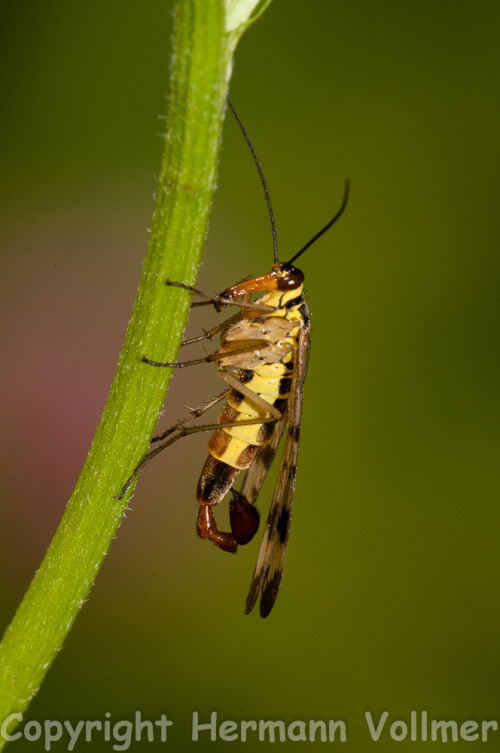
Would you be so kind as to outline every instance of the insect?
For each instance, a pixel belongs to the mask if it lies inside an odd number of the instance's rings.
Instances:
[[[310,318],[303,291],[304,274],[293,263],[336,222],[346,208],[349,186],[347,180],[342,204],[331,220],[287,262],[279,262],[274,216],[267,186],[259,160],[239,116],[228,97],[228,103],[248,145],[257,168],[266,199],[273,237],[274,261],[271,271],[260,276],[248,278],[226,289],[219,295],[211,296],[183,283],[167,281],[167,285],[185,288],[208,299],[191,305],[213,304],[218,312],[232,304],[239,307],[239,313],[203,335],[183,342],[188,344],[220,334],[220,350],[203,358],[175,363],[162,363],[143,357],[143,361],[151,366],[179,368],[201,362],[215,362],[218,373],[228,387],[223,393],[192,412],[190,416],[156,437],[151,442],[162,442],[145,457],[121,490],[121,498],[145,464],[164,449],[182,437],[195,432],[213,430],[208,446],[209,454],[199,480],[197,490],[198,507],[197,530],[199,536],[210,541],[223,550],[233,552],[251,540],[258,530],[260,518],[254,504],[286,430],[286,438],[277,480],[263,537],[245,608],[247,614],[252,610],[260,594],[260,615],[266,618],[275,603],[282,578],[288,543],[298,455],[304,385],[310,348]],[[229,512],[231,531],[219,531],[214,510],[229,491],[232,495]],[[215,425],[189,426],[191,422],[221,400],[225,400],[225,405]],[[246,473],[239,491],[233,487],[242,470]],[[252,293],[264,293],[255,301],[251,300]]]

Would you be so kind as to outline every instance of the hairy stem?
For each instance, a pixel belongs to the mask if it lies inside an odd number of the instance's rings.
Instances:
[[[6,740],[0,736],[1,749],[39,687],[89,593],[124,512],[131,490],[120,501],[117,497],[124,483],[146,452],[161,411],[171,370],[151,368],[140,360],[143,354],[164,362],[175,361],[192,297],[185,290],[165,286],[167,277],[194,285],[206,231],[214,188],[227,85],[230,75],[233,53],[241,33],[271,0],[179,0],[176,10],[165,152],[158,188],[149,246],[128,332],[107,404],[83,469],[58,530],[39,569],[0,645],[0,727],[5,719]]]

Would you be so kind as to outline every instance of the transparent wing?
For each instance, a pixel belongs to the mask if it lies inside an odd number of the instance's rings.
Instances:
[[[246,615],[252,610],[261,592],[260,613],[263,618],[269,614],[276,600],[282,578],[288,543],[291,512],[294,492],[303,398],[303,388],[309,355],[310,345],[308,332],[305,328],[300,334],[293,375],[288,411],[288,428],[286,442],[280,466],[278,479],[275,489],[266,526],[248,596],[245,609]],[[274,458],[277,447],[277,443],[273,454]]]

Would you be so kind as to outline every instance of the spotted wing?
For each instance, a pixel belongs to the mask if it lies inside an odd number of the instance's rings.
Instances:
[[[268,518],[245,608],[246,615],[252,610],[261,592],[260,613],[262,617],[268,616],[276,600],[282,578],[288,543],[291,511],[295,486],[295,481],[303,398],[303,389],[310,347],[309,332],[305,328],[300,334],[292,381],[288,412],[288,428],[286,442]]]

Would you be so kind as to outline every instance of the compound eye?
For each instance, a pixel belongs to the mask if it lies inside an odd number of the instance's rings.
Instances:
[[[292,266],[283,270],[281,275],[278,276],[278,290],[290,290],[299,288],[303,284],[304,278],[303,272]]]

